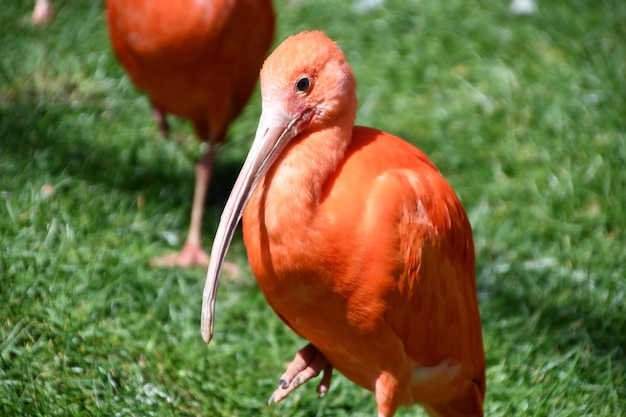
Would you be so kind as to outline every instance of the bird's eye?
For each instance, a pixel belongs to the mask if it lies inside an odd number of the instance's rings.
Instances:
[[[304,76],[297,81],[296,86],[296,90],[300,92],[305,92],[309,90],[311,86],[311,82],[309,78],[310,77]]]

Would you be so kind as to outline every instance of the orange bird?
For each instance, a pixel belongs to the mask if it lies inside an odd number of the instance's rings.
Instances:
[[[375,393],[379,417],[393,416],[399,406],[422,405],[430,416],[482,416],[485,391],[485,362],[475,280],[475,256],[470,222],[455,192],[424,153],[398,137],[371,128],[356,126],[356,85],[354,75],[341,49],[321,32],[305,32],[286,39],[264,63],[261,73],[263,109],[255,139],[222,215],[214,243],[203,299],[202,334],[207,344],[212,336],[215,298],[224,256],[242,212],[244,239],[250,266],[269,305],[290,328],[310,342],[288,366],[269,402],[279,401],[303,382],[324,371],[318,391],[321,396],[327,392],[333,367],[357,384]]]
[[[239,115],[249,98],[258,78],[259,70],[272,43],[275,27],[275,18],[271,0],[106,0],[106,16],[110,39],[115,54],[134,84],[149,95],[155,118],[162,132],[167,135],[169,128],[165,117],[168,112],[193,122],[197,137],[209,146],[196,167],[196,179],[189,230],[182,252],[152,260],[153,265],[173,266],[208,265],[208,256],[201,244],[201,232],[205,198],[212,171],[215,147],[224,140],[230,123]]]

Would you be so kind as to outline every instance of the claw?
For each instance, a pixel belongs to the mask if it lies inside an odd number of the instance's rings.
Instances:
[[[332,365],[327,364],[323,371],[323,375],[322,380],[318,386],[317,390],[319,398],[323,398],[327,393],[329,389],[332,376]]]
[[[286,370],[281,376],[279,380],[277,389],[273,392],[268,401],[268,405],[282,401],[285,398],[293,391],[301,385],[323,372],[322,380],[317,388],[318,395],[321,399],[328,391],[332,375],[332,366],[320,352],[310,343],[298,352],[292,362],[288,365]]]

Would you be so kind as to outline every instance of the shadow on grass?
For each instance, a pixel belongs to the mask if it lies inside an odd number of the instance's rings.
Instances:
[[[514,267],[506,273],[507,279],[503,276],[488,283],[479,281],[479,292],[489,292],[488,299],[480,302],[484,306],[482,317],[486,331],[509,331],[506,326],[499,330],[500,324],[492,320],[516,323],[516,333],[511,335],[521,343],[539,344],[536,349],[545,349],[547,344],[554,350],[564,355],[573,349],[586,352],[592,356],[584,367],[597,367],[607,358],[611,358],[613,377],[617,378],[626,371],[626,318],[623,313],[623,308],[615,305],[599,307],[598,294],[592,294],[596,289],[586,290],[587,283],[576,282],[572,277],[565,277],[556,287],[543,284],[558,278],[540,273],[531,273]],[[595,374],[577,366],[577,372],[583,380]],[[492,358],[492,365],[496,364],[498,358]],[[626,394],[626,386],[620,389]]]
[[[103,184],[108,188],[131,193],[140,193],[149,201],[163,201],[162,189],[172,190],[166,195],[167,205],[191,207],[194,184],[194,157],[189,156],[189,169],[182,169],[162,143],[156,144],[151,150],[149,140],[161,140],[155,128],[153,137],[141,138],[140,127],[135,123],[136,134],[129,144],[115,138],[122,128],[117,121],[104,121],[100,115],[103,110],[97,103],[75,109],[67,102],[55,103],[37,93],[28,93],[13,97],[0,97],[0,155],[2,186],[6,191],[23,185],[25,180],[41,178],[41,185],[58,177],[66,176],[79,178],[91,185]],[[222,153],[218,150],[206,205],[208,209],[221,211],[243,162],[222,157]],[[149,149],[149,156],[145,157],[145,149]]]

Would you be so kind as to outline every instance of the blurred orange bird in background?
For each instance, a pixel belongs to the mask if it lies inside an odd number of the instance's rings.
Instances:
[[[207,344],[212,337],[215,298],[223,260],[238,220],[243,213],[243,234],[251,268],[270,306],[291,329],[310,342],[288,366],[269,402],[280,401],[301,384],[324,371],[318,391],[323,396],[329,388],[332,368],[375,394],[379,417],[393,416],[399,406],[422,405],[430,416],[482,416],[485,391],[485,362],[475,280],[475,257],[471,226],[456,193],[424,153],[398,137],[370,128],[354,126],[357,102],[355,77],[340,48],[321,32],[305,32],[285,40],[266,61],[261,72],[262,114],[252,147],[226,205],[215,239],[203,297],[202,334]]]
[[[106,18],[113,51],[134,84],[149,96],[155,118],[162,132],[167,136],[169,129],[166,119],[167,112],[190,120],[199,139],[207,144],[207,149],[196,167],[196,179],[189,231],[182,251],[152,260],[152,265],[175,266],[208,265],[208,256],[201,244],[201,231],[205,199],[211,176],[215,147],[224,140],[230,123],[239,115],[254,89],[262,63],[272,43],[275,27],[275,16],[271,0],[106,0]]]

